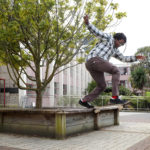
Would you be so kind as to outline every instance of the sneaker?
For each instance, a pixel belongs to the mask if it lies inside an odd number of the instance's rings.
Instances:
[[[129,102],[130,104],[130,102],[126,100],[122,100],[118,98],[119,99],[112,99],[111,97],[110,102],[112,104],[118,104],[127,105]]]
[[[110,104],[116,104],[116,100],[112,98],[110,100]]]
[[[90,104],[91,103],[86,102],[82,102],[80,98],[79,103],[79,104],[87,108],[93,108],[95,107]]]

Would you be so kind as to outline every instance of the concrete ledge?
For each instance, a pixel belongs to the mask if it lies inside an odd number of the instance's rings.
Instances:
[[[0,132],[5,132],[14,133],[25,134],[42,136],[54,138],[61,139],[68,137],[68,136],[83,132],[86,132],[99,129],[102,127],[114,125],[118,125],[119,123],[119,107],[117,106],[111,106],[107,107],[98,107],[93,109],[79,108],[70,108],[66,107],[66,108],[62,107],[42,109],[26,109],[4,108],[0,109]],[[100,110],[96,113],[95,114],[95,110]]]

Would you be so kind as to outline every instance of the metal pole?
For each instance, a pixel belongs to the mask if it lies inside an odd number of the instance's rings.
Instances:
[[[138,97],[137,99],[137,112],[138,110]]]
[[[5,78],[4,80],[4,108],[5,106]]]

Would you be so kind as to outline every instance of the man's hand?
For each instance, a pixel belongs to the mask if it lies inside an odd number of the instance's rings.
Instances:
[[[135,57],[138,58],[136,59],[143,60],[147,58],[144,56],[139,55]]]
[[[89,19],[88,15],[85,15],[84,18],[84,22],[87,26],[89,23]]]

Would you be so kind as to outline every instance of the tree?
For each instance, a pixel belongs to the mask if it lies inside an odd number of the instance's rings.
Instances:
[[[132,69],[131,70],[131,83],[132,87],[140,90],[143,90],[143,88],[147,81],[146,73],[144,68],[140,66],[139,66],[137,67],[136,67]]]
[[[147,81],[145,85],[144,86],[144,87],[148,87],[149,89],[150,85],[150,68],[149,70],[150,66],[150,46],[146,46],[141,48],[140,48],[137,50],[136,55],[141,55],[146,56],[146,59],[143,60],[138,63],[131,66],[131,70],[134,70],[137,66],[137,68],[140,67],[145,68],[142,70],[145,70],[146,76],[146,81]]]
[[[136,55],[142,55],[148,57],[144,60],[142,61],[137,65],[143,66],[150,77],[150,68],[149,70],[150,66],[150,46],[144,46],[146,47],[139,48],[136,53]]]
[[[102,30],[104,30],[112,23],[114,19],[119,20],[123,17],[125,17],[127,13],[117,12],[118,4],[114,3],[108,3],[107,0],[96,0],[91,2],[90,0],[70,0],[25,0],[0,0],[0,54],[1,54],[0,58],[1,62],[6,63],[8,71],[11,78],[18,87],[19,88],[25,90],[32,90],[36,92],[36,108],[42,108],[42,92],[51,81],[56,73],[60,67],[64,66],[70,62],[80,51],[82,47],[86,43],[91,41],[91,45],[96,42],[87,31],[83,25],[82,19],[84,14],[88,13],[92,17],[91,21],[96,25]],[[34,82],[36,86],[33,88],[28,87],[22,76],[24,73],[30,81]],[[44,61],[45,68],[45,73],[44,80],[41,80],[40,71],[42,61]],[[27,71],[27,67],[31,69],[34,75],[34,79]],[[78,62],[80,63],[84,60],[82,58],[78,58]],[[53,64],[53,67],[50,73],[50,64]],[[22,80],[23,86],[21,83]]]
[[[130,88],[127,88],[122,85],[122,86],[119,87],[119,94],[122,95],[127,96],[131,96],[132,95],[132,91],[130,90],[128,89]]]
[[[96,83],[93,79],[89,84],[88,82],[88,87],[84,90],[89,93],[96,87]]]

